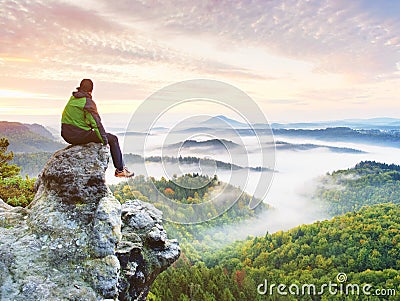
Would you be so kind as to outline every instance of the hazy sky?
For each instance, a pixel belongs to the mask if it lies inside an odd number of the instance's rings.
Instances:
[[[178,81],[201,78],[220,80],[233,85],[245,92],[257,102],[269,120],[282,122],[375,117],[400,117],[400,1],[390,0],[339,1],[310,0],[194,1],[74,0],[56,1],[0,0],[0,119],[46,122],[46,115],[55,115],[57,120],[70,94],[82,78],[91,77],[95,83],[94,97],[100,112],[109,123],[124,125],[137,106],[148,96],[159,89]]]

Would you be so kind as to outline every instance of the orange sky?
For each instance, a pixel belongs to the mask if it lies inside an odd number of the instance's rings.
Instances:
[[[291,1],[223,1],[93,1],[89,0],[49,1],[4,1],[0,4],[0,119],[56,124],[66,100],[82,78],[92,78],[95,83],[94,100],[107,123],[123,127],[139,104],[155,91],[178,81],[200,78],[214,79],[228,83],[244,91],[256,101],[270,121],[308,121],[350,118],[399,117],[400,55],[400,5],[388,0],[375,5],[373,1]]]

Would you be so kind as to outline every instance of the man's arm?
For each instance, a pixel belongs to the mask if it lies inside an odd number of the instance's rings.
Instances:
[[[94,128],[95,131],[100,140],[102,141],[104,145],[108,145],[108,141],[106,133],[101,121],[101,119],[97,111],[97,108],[95,103],[91,98],[87,97],[86,98],[86,103],[84,107],[84,110],[88,111],[92,116],[96,124],[96,128]]]

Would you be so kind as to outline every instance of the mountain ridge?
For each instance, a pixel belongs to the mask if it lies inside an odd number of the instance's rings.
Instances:
[[[39,152],[46,151],[53,152],[65,146],[65,144],[55,141],[54,136],[47,130],[42,125],[36,124],[25,124],[18,122],[0,121],[0,137],[4,137],[7,138],[10,144],[9,146],[9,150],[15,152]]]

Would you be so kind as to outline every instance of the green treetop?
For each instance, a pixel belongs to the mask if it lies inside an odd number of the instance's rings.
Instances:
[[[7,149],[9,145],[7,138],[0,138],[0,179],[3,179],[11,177],[18,175],[20,171],[20,167],[16,165],[12,164],[13,165],[9,165],[8,162],[13,159],[13,152],[7,152]]]

